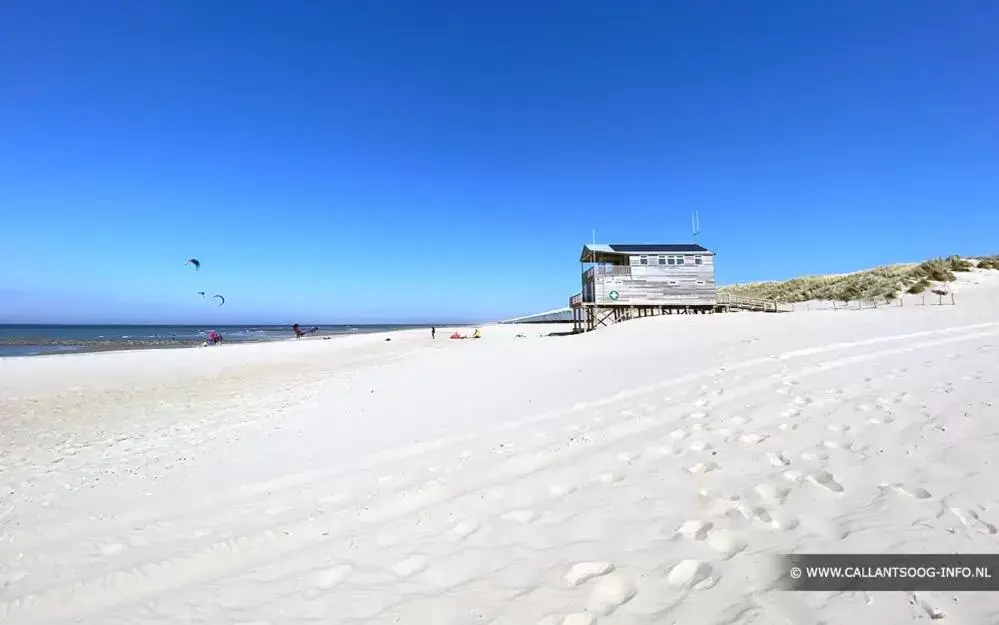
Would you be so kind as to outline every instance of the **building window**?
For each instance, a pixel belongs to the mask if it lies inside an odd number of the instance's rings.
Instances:
[[[664,256],[659,256],[658,259],[658,264],[661,265],[666,265],[666,257]]]
[[[694,259],[694,260],[695,265],[701,265],[702,263],[702,257],[700,256],[696,256]]]
[[[648,265],[648,257],[643,255],[643,256],[640,257],[640,264],[643,265]]]
[[[678,284],[677,280],[670,280],[666,283],[669,285],[676,285]]]
[[[695,283],[696,285],[701,286],[705,285],[705,281],[701,280],[697,280]]]
[[[685,263],[684,256],[678,256],[676,260],[676,264],[678,265],[682,265]]]
[[[670,255],[667,259],[668,265],[675,265],[675,257],[671,256]]]

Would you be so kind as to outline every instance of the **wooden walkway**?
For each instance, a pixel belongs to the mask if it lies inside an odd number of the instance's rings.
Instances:
[[[787,308],[782,309],[780,304],[775,300],[732,295],[722,293],[717,294],[717,309],[723,311],[735,309],[759,312],[790,312]]]

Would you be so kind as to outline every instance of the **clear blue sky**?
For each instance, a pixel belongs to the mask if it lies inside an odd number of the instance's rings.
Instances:
[[[832,2],[662,0],[542,2],[117,0],[7,0],[0,18],[0,316],[9,321],[364,322],[499,318],[559,307],[579,288],[578,253],[596,227],[599,243],[690,241],[690,210],[700,209],[703,243],[717,252],[719,282],[790,277],[801,273],[834,272],[953,253],[996,253],[999,182],[999,2],[836,1]],[[195,294],[199,290],[226,294],[227,307],[215,309]],[[204,261],[200,274],[182,263],[192,255]]]

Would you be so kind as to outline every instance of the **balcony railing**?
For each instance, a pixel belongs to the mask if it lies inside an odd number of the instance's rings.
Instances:
[[[578,293],[569,297],[569,306],[570,308],[579,306],[582,302],[582,293]]]

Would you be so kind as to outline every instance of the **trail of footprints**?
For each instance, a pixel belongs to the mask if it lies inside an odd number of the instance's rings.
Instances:
[[[891,425],[895,408],[909,398],[904,394],[878,398],[871,404],[861,403],[853,408],[863,419],[861,427],[831,422],[824,428],[830,437],[796,454],[786,449],[768,449],[768,422],[753,429],[754,418],[738,414],[727,416],[713,414],[712,400],[724,401],[723,389],[700,388],[709,395],[693,401],[689,411],[642,451],[603,451],[614,458],[617,466],[595,473],[588,481],[550,480],[540,495],[554,501],[572,496],[583,488],[613,488],[627,483],[630,470],[662,470],[659,460],[677,460],[673,479],[685,473],[694,483],[726,471],[724,450],[733,445],[755,449],[764,477],[749,493],[732,493],[705,486],[696,490],[705,516],[683,522],[667,531],[669,539],[704,545],[703,558],[683,558],[669,564],[661,573],[665,585],[679,593],[706,592],[720,582],[727,562],[745,553],[752,532],[762,530],[793,531],[800,522],[780,509],[795,488],[812,488],[831,497],[841,496],[847,488],[826,466],[828,453],[849,450],[852,444],[848,437],[858,428]],[[550,614],[537,621],[540,625],[591,625],[635,600],[643,586],[634,572],[619,569],[613,561],[583,561],[569,565],[564,575],[565,587],[586,589],[586,598],[575,610]],[[383,574],[345,559],[311,571],[305,584],[293,574],[285,589],[314,598],[350,585],[351,581],[380,584],[416,579],[434,569],[435,555],[413,552],[399,559]],[[614,425],[593,431],[592,425],[602,426],[605,418],[597,416],[588,424],[570,423],[564,427],[568,442],[547,442],[559,438],[545,431],[532,431],[533,445],[528,441],[521,450],[515,442],[497,443],[484,452],[465,451],[451,467],[430,466],[429,473],[447,475],[467,471],[470,463],[488,466],[499,456],[513,459],[594,446]],[[545,517],[537,508],[552,510],[552,504],[536,498],[536,507],[524,505],[505,510],[488,522],[471,517],[452,519],[444,533],[458,543],[473,541],[482,531],[498,525],[529,527]],[[839,406],[843,388],[828,389],[827,397],[816,400],[796,394],[793,381],[785,380],[775,393],[788,396],[786,407],[776,413],[770,426],[782,432],[796,431],[805,411],[822,405]],[[969,506],[958,506],[942,501],[939,518],[951,518],[966,530],[992,536],[998,529]],[[882,491],[918,501],[931,501],[934,495],[916,484],[897,483],[881,485]],[[288,577],[287,573],[275,572],[276,580],[268,578],[266,565],[249,573],[256,581],[266,584],[266,595],[275,592],[275,582]],[[643,401],[640,410],[628,411],[627,418],[643,418],[656,406]],[[393,486],[398,476],[388,474],[375,480],[378,490]],[[540,460],[536,472],[526,471],[524,480],[536,480],[547,469]],[[226,602],[234,609],[253,603],[242,595]],[[104,555],[114,555],[126,547],[113,542],[104,546]],[[485,503],[483,510],[505,503],[502,494]],[[384,613],[392,606],[372,606],[371,615]],[[276,505],[271,514],[280,515],[287,510]],[[905,369],[896,369],[889,375],[904,376]],[[675,402],[667,397],[661,404],[669,406]],[[760,412],[755,405],[745,411]],[[0,610],[0,622],[7,616]]]

